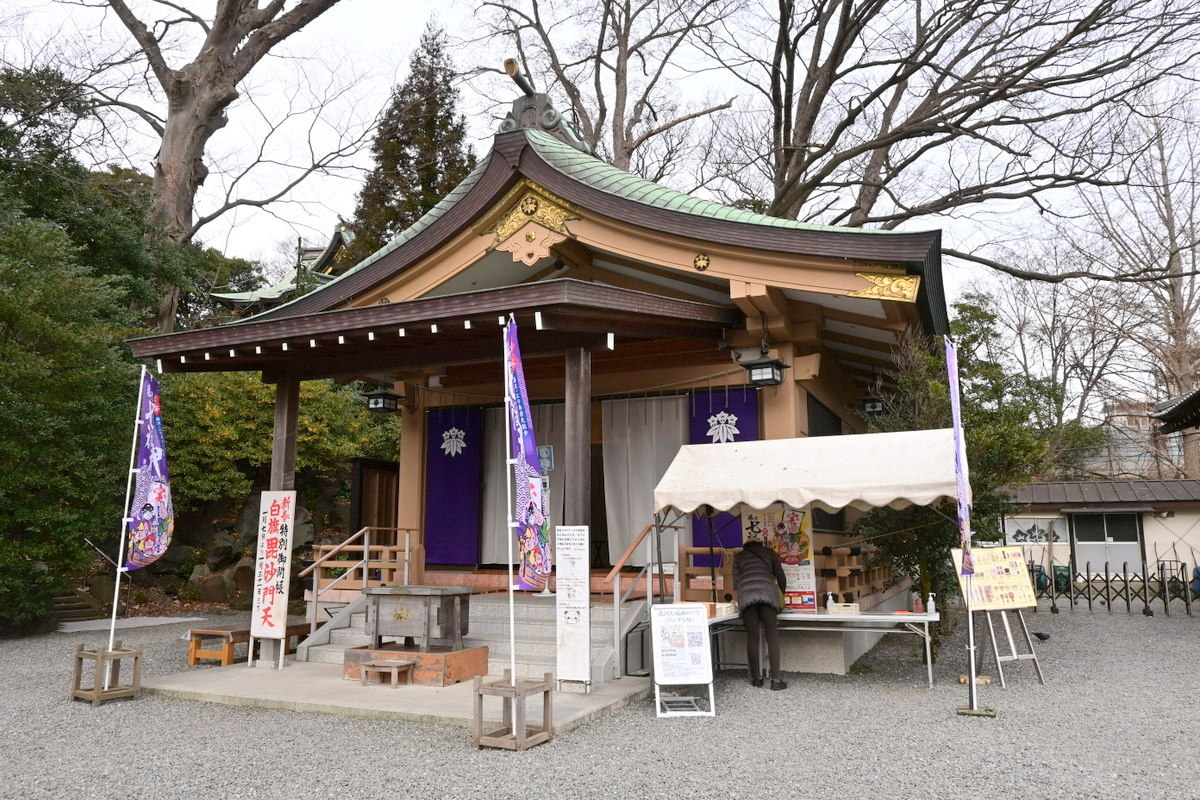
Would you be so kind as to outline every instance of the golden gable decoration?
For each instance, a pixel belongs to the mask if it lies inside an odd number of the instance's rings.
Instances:
[[[873,284],[866,288],[850,293],[849,297],[871,298],[907,302],[916,302],[920,281],[920,276],[893,274],[884,274],[856,272],[856,276]]]
[[[529,248],[521,245],[500,246],[522,230],[527,244],[552,240],[556,243],[563,241],[572,235],[565,223],[580,219],[572,205],[529,180],[522,180],[497,204],[496,209],[508,208],[492,228],[485,232],[495,234],[488,250],[502,249],[513,253],[515,260],[524,260]],[[530,223],[558,236],[543,236],[532,227]]]

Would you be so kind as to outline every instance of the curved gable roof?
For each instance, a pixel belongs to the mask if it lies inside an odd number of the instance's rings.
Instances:
[[[642,228],[739,247],[785,253],[906,264],[910,273],[922,275],[920,311],[926,327],[933,334],[945,333],[948,328],[941,276],[939,231],[909,233],[816,225],[758,214],[687,195],[619,169],[539,130],[522,129],[496,135],[492,150],[466,179],[423,217],[359,265],[314,292],[251,318],[256,321],[314,313],[336,308],[417,262],[486,213],[523,176],[579,207],[618,219],[633,219]]]

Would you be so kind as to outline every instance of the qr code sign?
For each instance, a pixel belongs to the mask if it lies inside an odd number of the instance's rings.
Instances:
[[[704,635],[702,631],[688,631],[687,636],[687,645],[690,649],[704,646]]]

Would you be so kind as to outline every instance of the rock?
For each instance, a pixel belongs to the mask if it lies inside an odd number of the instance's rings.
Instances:
[[[231,609],[237,611],[247,611],[251,610],[253,606],[252,599],[252,592],[238,593],[231,597],[228,602]]]
[[[154,562],[151,568],[155,573],[166,575],[183,575],[184,565],[190,563],[197,563],[201,552],[199,548],[180,543],[173,540],[164,554]]]
[[[189,577],[188,582],[194,585],[197,585],[212,574],[212,572],[205,564],[200,564],[194,567]]]
[[[211,538],[205,548],[205,562],[210,569],[215,570],[236,560],[240,553],[234,538],[225,532],[217,532]]]
[[[158,583],[166,595],[176,596],[185,584],[185,582],[179,575],[163,575],[159,577]]]
[[[224,573],[227,591],[230,596],[238,593],[249,592],[253,589],[254,581],[254,559],[248,556],[243,556],[234,567],[227,569]]]
[[[225,586],[225,582],[222,576],[218,575],[214,575],[202,580],[198,585],[200,601],[212,603],[226,603],[228,599]]]

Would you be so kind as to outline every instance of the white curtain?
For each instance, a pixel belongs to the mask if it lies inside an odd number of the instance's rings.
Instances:
[[[481,564],[508,564],[508,511],[505,444],[505,407],[485,408],[484,423],[484,476],[482,520]],[[563,524],[563,492],[559,480],[562,461],[565,456],[565,406],[561,404],[538,404],[531,407],[537,445],[552,445],[556,469],[549,471],[549,490],[548,494],[551,534],[555,525]]]
[[[687,399],[683,396],[602,401],[604,477],[610,563],[616,563],[644,527],[653,522],[655,487],[686,440],[687,424]],[[648,538],[639,547],[627,563],[641,567],[650,559]]]

